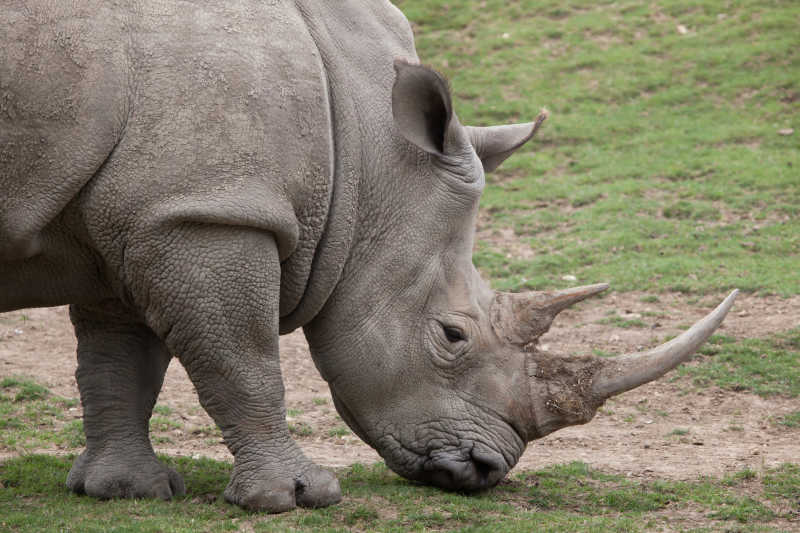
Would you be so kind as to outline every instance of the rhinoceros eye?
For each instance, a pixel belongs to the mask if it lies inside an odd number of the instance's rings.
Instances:
[[[456,327],[448,326],[442,326],[445,336],[450,343],[456,343],[461,342],[466,340],[466,336],[464,334],[462,330]]]
[[[463,317],[449,315],[441,318],[436,317],[431,320],[427,335],[424,336],[427,349],[436,365],[442,368],[450,368],[465,354],[470,350],[471,340],[469,335],[470,325]]]

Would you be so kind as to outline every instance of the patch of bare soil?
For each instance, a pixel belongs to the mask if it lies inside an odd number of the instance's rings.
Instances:
[[[646,478],[694,479],[703,474],[716,476],[746,468],[757,470],[800,459],[800,429],[774,424],[773,419],[800,407],[799,399],[767,398],[713,388],[698,389],[685,379],[675,379],[674,374],[608,401],[591,424],[564,429],[531,444],[516,469],[533,469],[578,459],[600,469]],[[657,303],[642,303],[642,293],[611,294],[563,312],[541,343],[547,351],[581,355],[597,349],[618,354],[649,347],[703,316],[723,298],[709,298],[689,306],[681,295],[660,295]],[[341,437],[343,423],[333,408],[326,383],[318,375],[301,332],[281,338],[281,357],[291,422],[307,429],[295,437],[310,458],[323,465],[342,466],[356,462],[369,463],[379,459],[376,453],[350,433]],[[0,314],[0,377],[25,374],[63,397],[79,397],[75,381],[75,341],[65,308],[43,308]],[[171,442],[156,445],[157,451],[177,455],[204,456],[229,460],[229,454],[211,420],[200,407],[193,387],[178,361],[172,361],[159,402],[173,408],[181,423],[169,436]],[[741,295],[719,332],[736,338],[761,337],[800,325],[800,296],[787,299]],[[649,327],[623,328],[597,323],[613,312],[632,318],[642,317]],[[0,458],[16,455],[17,451],[0,449]]]

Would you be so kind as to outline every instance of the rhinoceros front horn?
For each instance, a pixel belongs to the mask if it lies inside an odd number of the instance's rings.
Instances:
[[[592,385],[592,393],[599,398],[607,398],[634,388],[658,378],[670,370],[689,359],[696,349],[706,341],[723,320],[732,306],[739,290],[734,290],[717,308],[682,334],[668,342],[648,351],[624,355],[604,360],[605,363],[595,376]]]
[[[533,342],[548,330],[557,314],[572,305],[607,289],[609,285],[604,283],[555,291],[534,291],[523,293],[496,293],[491,310],[491,319],[496,331],[505,341],[518,346],[524,346]]]

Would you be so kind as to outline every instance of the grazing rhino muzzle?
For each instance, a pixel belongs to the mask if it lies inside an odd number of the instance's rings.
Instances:
[[[715,330],[732,306],[738,291],[734,291],[709,315],[672,341],[645,352],[610,358],[590,356],[563,357],[541,351],[537,347],[538,338],[546,332],[557,314],[571,305],[607,289],[608,285],[600,284],[551,292],[495,293],[483,325],[468,320],[432,321],[431,330],[442,330],[431,335],[439,340],[431,344],[448,344],[456,346],[446,351],[454,357],[440,359],[435,355],[436,366],[449,369],[456,376],[454,361],[459,357],[469,357],[468,352],[485,352],[484,368],[472,368],[473,373],[492,371],[492,376],[460,378],[454,401],[463,400],[461,420],[443,419],[412,424],[404,430],[386,425],[389,434],[374,440],[358,424],[332,388],[338,411],[357,433],[381,453],[391,468],[406,477],[452,490],[478,490],[494,486],[516,464],[527,443],[564,427],[589,422],[606,399],[653,380],[685,361]],[[438,346],[428,346],[431,353],[442,351]],[[483,334],[489,338],[482,342],[473,339]],[[470,421],[469,417],[479,418],[483,423]]]
[[[735,295],[692,330],[652,352],[609,359],[550,355],[535,346],[560,310],[605,289],[605,285],[527,294],[494,293],[472,265],[475,224],[485,177],[537,132],[547,114],[525,124],[485,127],[462,126],[453,110],[448,84],[439,74],[419,64],[409,23],[388,0],[326,0],[191,2],[183,4],[150,0],[132,2],[11,0],[0,9],[2,103],[0,130],[0,311],[36,306],[68,304],[78,340],[78,379],[87,444],[66,478],[69,489],[101,498],[130,497],[170,498],[185,493],[180,475],[159,461],[149,441],[148,424],[171,357],[179,358],[235,459],[225,499],[245,508],[272,512],[334,504],[342,497],[336,477],[307,458],[288,432],[279,357],[278,335],[303,327],[316,363],[344,420],[401,475],[450,489],[471,490],[493,486],[517,463],[528,442],[564,426],[588,421],[605,398],[656,378],[685,359],[720,323]]]

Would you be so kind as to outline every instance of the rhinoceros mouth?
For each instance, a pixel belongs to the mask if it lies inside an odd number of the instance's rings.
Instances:
[[[507,437],[516,445],[523,442],[522,449],[505,454],[485,443],[462,438],[448,438],[437,432],[429,433],[423,438],[404,439],[415,444],[406,444],[403,438],[397,438],[404,433],[393,425],[380,425],[373,434],[364,431],[345,403],[331,387],[334,404],[341,417],[362,440],[378,451],[390,469],[408,479],[436,486],[447,490],[464,491],[474,491],[489,488],[497,484],[514,465],[524,449],[524,443],[516,427],[501,418],[496,419],[506,429]],[[416,430],[427,426],[441,428],[439,420],[415,425]],[[480,432],[479,428],[473,427],[468,431],[474,435]],[[487,414],[485,409],[480,411]]]
[[[426,452],[419,452],[406,446],[396,438],[389,434],[380,439],[381,445],[378,450],[390,468],[397,473],[411,480],[433,485],[447,490],[462,491],[475,491],[489,488],[497,484],[507,473],[511,467],[502,454],[485,445],[468,440],[461,440],[457,446],[448,446],[430,450]]]
[[[449,490],[475,491],[490,488],[497,484],[506,474],[510,469],[502,455],[471,443],[471,448],[464,447],[459,450],[442,453],[438,452],[431,453],[423,464],[422,479],[428,483]]]

